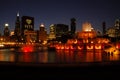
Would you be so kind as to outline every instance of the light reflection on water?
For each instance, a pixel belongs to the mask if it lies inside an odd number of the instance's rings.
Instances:
[[[120,59],[120,55],[107,55],[103,54],[101,50],[95,51],[68,51],[70,50],[66,51],[61,50],[53,51],[42,51],[31,53],[24,53],[16,52],[16,50],[14,49],[0,49],[0,61],[16,62],[26,62],[41,63],[73,63],[88,62],[96,62],[111,61],[119,61]]]

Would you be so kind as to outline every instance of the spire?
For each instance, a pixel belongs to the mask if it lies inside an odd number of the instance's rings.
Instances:
[[[19,17],[19,11],[17,14],[17,17]]]
[[[19,10],[17,13],[16,21],[19,22],[20,21],[19,18]]]

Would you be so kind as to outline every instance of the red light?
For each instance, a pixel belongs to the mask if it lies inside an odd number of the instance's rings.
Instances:
[[[29,45],[27,46],[23,46],[22,49],[23,52],[33,52],[33,46]]]

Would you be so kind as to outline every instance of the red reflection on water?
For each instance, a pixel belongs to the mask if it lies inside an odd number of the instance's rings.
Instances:
[[[23,58],[25,62],[32,62],[32,59],[30,54],[24,54]]]
[[[22,51],[27,53],[28,52],[33,52],[34,50],[33,46],[29,45],[24,46],[22,47]]]

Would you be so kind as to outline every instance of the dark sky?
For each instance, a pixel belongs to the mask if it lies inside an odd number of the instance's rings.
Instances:
[[[81,31],[82,22],[83,23],[87,21],[91,23],[93,27],[93,28],[97,29],[102,30],[102,22],[105,21],[108,28],[114,25],[114,21],[119,18],[120,18],[120,5],[119,0],[0,0],[0,28],[3,33],[4,24],[7,23],[9,23],[10,27],[10,30],[14,30],[15,26],[16,14],[19,10],[20,16],[20,17],[25,16],[30,16],[35,18],[35,30],[39,29],[39,25],[42,23],[44,23],[48,31],[49,31],[49,26],[52,24],[56,24],[61,23],[65,24],[70,25],[70,19],[74,17],[77,21],[76,20],[77,26],[77,31]]]

